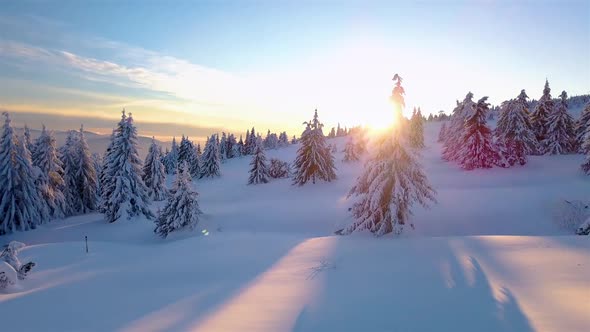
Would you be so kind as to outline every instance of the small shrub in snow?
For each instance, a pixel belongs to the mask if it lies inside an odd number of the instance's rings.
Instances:
[[[581,235],[590,235],[590,218],[588,218],[577,228],[576,233],[576,234]]]
[[[570,201],[565,200],[558,203],[555,207],[553,211],[553,219],[556,224],[561,228],[565,229],[573,233],[585,219],[586,221],[590,216],[590,209],[589,202],[585,201],[574,200]]]
[[[18,257],[18,253],[26,244],[16,241],[11,241],[10,243],[4,246],[3,250],[0,254],[0,289],[6,288],[7,286],[16,284],[20,280],[24,280],[29,272],[36,265],[32,261],[22,265]]]
[[[269,176],[272,178],[285,178],[289,177],[289,165],[287,162],[274,158],[273,157],[270,161],[269,172]]]

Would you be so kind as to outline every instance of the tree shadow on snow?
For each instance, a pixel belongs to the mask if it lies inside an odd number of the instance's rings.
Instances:
[[[516,299],[508,288],[499,288],[495,295],[485,272],[475,258],[459,258],[446,243],[437,242],[435,250],[419,248],[422,244],[433,245],[425,242],[400,241],[390,248],[388,240],[375,244],[365,243],[361,246],[346,249],[338,254],[338,269],[326,271],[325,286],[314,303],[304,308],[298,318],[294,331],[402,331],[406,332],[439,331],[478,331],[482,332],[533,331],[528,319],[522,311]]]

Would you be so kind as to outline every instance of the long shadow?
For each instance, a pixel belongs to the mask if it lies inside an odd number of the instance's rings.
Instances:
[[[346,243],[338,246],[336,269],[326,271],[324,288],[315,301],[301,311],[293,331],[446,331],[492,331],[496,332],[517,331],[521,332],[534,331],[528,319],[521,309],[517,300],[509,289],[501,288],[497,299],[484,271],[476,259],[458,257],[445,240],[429,242],[385,239],[381,240],[367,239],[359,240],[345,239]]]
[[[49,287],[0,303],[3,324],[29,331],[45,330],[78,331],[151,330],[179,330],[232,297],[297,245],[301,239],[287,236],[279,239],[244,236],[221,236],[217,239],[197,238],[169,243],[159,246],[118,246],[114,249],[109,243],[96,248],[94,257],[88,264],[67,273],[78,274],[83,272],[100,271],[99,275],[86,273],[83,277]],[[36,311],[34,320],[28,320],[23,314],[32,310]],[[231,247],[234,240],[242,242],[237,247]],[[169,320],[162,324],[164,318]]]

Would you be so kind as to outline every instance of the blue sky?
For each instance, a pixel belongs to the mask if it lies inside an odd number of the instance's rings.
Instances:
[[[339,121],[348,125],[383,122],[389,115],[387,99],[391,89],[391,78],[396,71],[404,77],[409,107],[420,106],[425,113],[449,109],[470,90],[478,98],[487,94],[493,103],[515,97],[523,87],[533,99],[539,97],[546,76],[556,96],[563,89],[572,95],[590,92],[590,1],[491,1],[296,1],[214,1],[24,1],[2,2],[0,14],[0,107],[13,111],[16,124],[26,122],[35,128],[48,117],[63,117],[60,129],[80,126],[67,118],[85,117],[88,128],[106,132],[123,107],[134,113],[141,130],[141,123],[166,123],[162,130],[150,125],[142,134],[167,137],[184,133],[200,138],[215,130],[226,129],[240,132],[255,124],[259,130],[285,130],[298,135],[302,122],[311,116],[315,107],[328,127]],[[178,124],[179,132],[170,124]]]

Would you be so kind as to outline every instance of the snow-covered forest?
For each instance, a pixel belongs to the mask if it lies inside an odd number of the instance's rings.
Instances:
[[[321,109],[310,110],[297,136],[249,128],[245,134],[213,133],[203,142],[196,142],[179,132],[170,145],[141,136],[139,119],[124,110],[105,144],[91,146],[84,126],[67,132],[59,145],[51,128],[14,128],[10,113],[3,112],[0,142],[0,240],[7,245],[0,260],[0,324],[11,331],[55,330],[344,331],[474,331],[584,331],[588,326],[590,262],[589,180],[590,170],[590,96],[569,97],[566,91],[553,92],[548,80],[535,91],[514,91],[514,98],[492,107],[487,96],[467,92],[448,113],[428,113],[416,107],[409,118],[404,117],[405,103],[404,79],[396,74],[390,98],[394,123],[383,131],[360,126],[325,128]],[[373,308],[368,316],[357,311],[364,306]],[[22,312],[33,313],[25,320]]]

